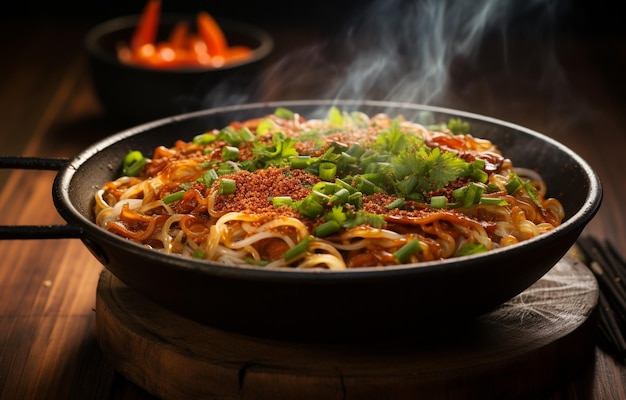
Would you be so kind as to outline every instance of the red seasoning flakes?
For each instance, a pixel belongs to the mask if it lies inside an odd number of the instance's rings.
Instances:
[[[319,182],[319,178],[302,170],[292,170],[288,168],[281,168],[271,167],[267,169],[260,169],[253,172],[243,171],[223,176],[223,178],[235,180],[235,194],[227,195],[218,195],[212,211],[220,214],[229,212],[262,213],[275,214],[279,209],[281,214],[298,215],[288,207],[276,208],[272,202],[272,198],[288,194],[295,201],[301,200],[310,194],[312,186]],[[212,186],[211,190],[217,190],[218,182]]]

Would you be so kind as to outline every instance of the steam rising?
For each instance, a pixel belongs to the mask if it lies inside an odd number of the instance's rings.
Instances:
[[[527,0],[523,1],[505,0],[379,0],[365,3],[365,8],[356,14],[345,18],[345,24],[331,41],[298,46],[287,56],[273,64],[253,86],[259,92],[210,94],[207,98],[211,105],[250,101],[252,96],[262,100],[278,100],[324,98],[389,100],[425,104],[442,104],[450,94],[454,69],[481,70],[480,62],[487,60],[498,73],[505,75],[510,62],[508,50],[509,34],[520,28],[518,22],[522,16],[525,24],[530,23],[532,27],[523,31],[529,41],[543,41],[546,27],[551,27],[562,2],[555,0]],[[486,37],[498,46],[497,52],[486,55],[482,52]]]

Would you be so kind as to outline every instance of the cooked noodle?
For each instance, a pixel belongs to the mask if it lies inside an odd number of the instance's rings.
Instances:
[[[362,113],[345,113],[333,108],[326,119],[307,119],[280,108],[274,114],[202,133],[189,142],[177,141],[171,149],[160,145],[149,159],[136,151],[125,158],[125,175],[105,184],[95,194],[95,220],[98,225],[118,235],[159,251],[239,266],[252,265],[268,268],[326,268],[331,270],[425,262],[478,253],[518,243],[554,229],[564,218],[564,209],[558,200],[545,197],[548,189],[538,172],[525,168],[517,168],[490,141],[474,137],[462,121],[452,120],[445,124],[427,127],[404,119],[381,114],[370,117]]]

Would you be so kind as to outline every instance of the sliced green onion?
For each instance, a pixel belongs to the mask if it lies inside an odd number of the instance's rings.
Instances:
[[[466,255],[477,254],[487,251],[487,249],[485,245],[481,243],[468,243],[459,248],[459,249],[455,254],[455,256],[462,256]]]
[[[485,205],[490,205],[505,206],[509,204],[507,201],[500,197],[482,197],[479,203]]]
[[[374,172],[372,173],[365,173],[361,175],[361,179],[362,178],[373,183],[374,185],[379,186],[384,183],[384,176],[382,173]]]
[[[255,137],[255,136],[250,130],[248,127],[244,127],[238,131],[240,138],[245,142],[250,142],[254,141]]]
[[[333,234],[339,231],[340,227],[340,225],[337,221],[333,220],[330,220],[316,227],[314,231],[314,235],[318,237],[325,237]]]
[[[238,160],[239,158],[239,148],[232,146],[224,146],[222,149],[222,158],[225,160]]]
[[[507,191],[509,194],[513,194],[518,190],[523,187],[523,183],[520,177],[516,175],[511,175],[508,182],[505,186]]]
[[[333,194],[339,190],[338,186],[335,184],[330,182],[320,181],[313,186],[312,190],[320,192],[324,194],[329,195]]]
[[[356,189],[366,195],[371,195],[379,191],[379,188],[372,182],[365,178],[361,176],[360,176],[355,179],[356,183]]]
[[[365,149],[362,147],[357,143],[354,143],[346,152],[346,153],[358,159],[365,153]]]
[[[313,189],[307,198],[309,198],[314,201],[321,204],[325,204],[329,202],[330,202],[331,198],[330,196],[318,191],[314,190]]]
[[[406,199],[415,201],[424,203],[423,202],[425,201],[424,196],[420,193],[410,193],[405,196],[406,198]]]
[[[351,155],[344,151],[345,152],[341,152],[339,157],[337,161],[338,164],[343,165],[347,165],[354,164],[357,162],[357,158],[355,156]]]
[[[332,163],[325,162],[320,164],[319,169],[319,175],[320,179],[327,181],[330,181],[334,179],[336,174],[337,169],[336,165]]]
[[[290,167],[294,169],[303,169],[307,168],[310,164],[311,158],[310,156],[294,156],[289,158]]]
[[[274,112],[274,115],[280,118],[285,119],[290,119],[294,117],[294,115],[293,111],[283,107],[277,107]]]
[[[446,208],[448,202],[446,196],[433,196],[432,198],[431,196],[430,207],[432,208],[439,209]]]
[[[465,197],[468,187],[466,186],[462,186],[462,187],[455,189],[452,192],[453,197],[458,200],[462,201],[466,198]]]
[[[225,140],[229,145],[234,146],[239,146],[240,143],[245,140],[240,131],[235,130],[233,127],[229,126],[222,129],[218,134],[217,139]]]
[[[220,180],[219,185],[218,193],[221,195],[227,195],[234,194],[236,190],[236,184],[235,180],[224,178]]]
[[[310,218],[314,218],[320,215],[324,212],[324,207],[320,204],[311,198],[307,197],[298,203],[297,210],[302,214]]]
[[[181,199],[184,195],[185,194],[185,190],[182,190],[175,192],[165,196],[162,200],[165,204],[169,204]]]
[[[135,150],[130,152],[124,157],[123,162],[123,168],[122,173],[126,176],[137,176],[148,160],[140,151]]]
[[[470,206],[474,204],[478,204],[482,195],[484,192],[484,187],[474,183],[470,183],[467,187],[468,188],[463,202],[463,206],[466,207]]]
[[[382,228],[386,223],[382,215],[375,214],[363,211],[358,211],[350,216],[350,218],[345,221],[342,226],[349,229],[354,228],[358,226],[364,225],[368,225],[374,228]]]
[[[482,185],[471,182],[467,185],[460,188],[455,189],[452,193],[453,197],[459,201],[459,205],[463,207],[468,207],[474,204],[479,204],[485,189],[484,185]]]
[[[365,169],[370,164],[375,162],[379,160],[378,159],[379,153],[374,150],[368,149],[362,154],[361,155],[360,159],[360,163]]]
[[[405,200],[401,198],[398,198],[396,199],[387,205],[386,204],[385,208],[390,210],[403,207],[406,203],[406,201]]]
[[[258,169],[259,169],[259,167],[254,160],[248,159],[250,160],[246,160],[239,162],[239,166],[241,170],[252,172]]]
[[[207,145],[212,143],[217,139],[216,135],[215,135],[211,133],[206,133],[195,136],[194,139],[193,137],[192,143],[200,145]]]
[[[465,175],[474,179],[482,183],[486,183],[488,179],[488,173],[483,170],[485,164],[484,160],[480,159],[475,159],[472,163],[468,165],[467,171]]]
[[[218,175],[216,171],[214,169],[210,169],[205,172],[201,178],[199,178],[199,181],[203,183],[208,187],[211,186],[214,181],[218,179]]]
[[[257,135],[261,135],[265,134],[269,132],[277,127],[275,123],[270,119],[263,119],[258,125],[256,129],[256,133]]]
[[[341,111],[337,108],[332,106],[329,110],[328,114],[327,119],[333,126],[342,126],[343,124],[343,115]]]
[[[224,162],[219,164],[217,172],[218,176],[229,174],[236,172],[239,168],[238,165],[231,161],[232,162]]]
[[[350,194],[348,190],[344,188],[341,188],[333,194],[330,198],[330,202],[336,204],[343,204],[347,202],[349,198]]]
[[[528,195],[531,199],[537,206],[541,208],[542,206],[541,202],[537,196],[537,192],[536,188],[531,185],[530,182],[524,182],[524,188],[525,188]]]
[[[292,198],[289,196],[277,196],[271,198],[274,207],[279,207],[283,205],[287,205],[290,206],[294,203],[293,202]]]
[[[347,182],[341,179],[337,178],[336,180],[335,178],[335,183],[338,187],[347,189],[351,194],[357,192],[357,189],[352,186]]]
[[[269,264],[271,262],[264,260],[257,260],[253,258],[249,257],[244,260],[249,264],[251,264],[259,266],[265,266]]]
[[[192,258],[200,259],[204,259],[205,257],[205,253],[202,251],[197,249],[195,250],[194,250],[192,254]]]
[[[285,252],[284,257],[285,261],[289,261],[298,256],[306,252],[308,249],[309,242],[315,238],[313,236],[309,235],[302,240],[293,247],[289,249]]]
[[[354,205],[357,209],[361,209],[363,206],[363,199],[362,201],[363,196],[362,192],[356,192],[349,195],[347,203]]]
[[[537,206],[541,207],[541,203],[538,199],[536,189],[528,182],[523,180],[517,175],[511,174],[508,182],[505,186],[509,194],[513,194],[519,190],[519,189],[524,188],[531,199]]]
[[[415,239],[409,242],[408,242],[396,251],[393,254],[396,259],[397,260],[402,263],[406,261],[414,254],[422,250],[419,241]]]

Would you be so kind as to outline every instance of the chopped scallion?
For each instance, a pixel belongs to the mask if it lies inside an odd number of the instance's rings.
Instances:
[[[332,125],[337,126],[342,126],[344,121],[342,112],[337,108],[332,106],[329,110],[328,114],[327,119]]]
[[[393,253],[394,257],[401,263],[406,262],[411,256],[420,251],[421,251],[421,247],[419,241],[415,239],[408,242]]]
[[[289,196],[277,196],[271,198],[274,207],[279,207],[283,205],[288,205],[288,206],[292,205],[293,201],[291,197]]]
[[[364,154],[365,150],[358,143],[354,143],[346,152],[346,153],[356,158],[357,159],[361,157]]]
[[[398,198],[396,199],[387,205],[386,204],[385,208],[390,210],[403,207],[406,203],[406,201],[405,200],[401,198]]]
[[[490,205],[505,206],[509,204],[507,201],[500,197],[482,197],[479,203],[485,205]]]
[[[430,207],[433,208],[439,209],[446,208],[448,201],[447,203],[447,198],[444,196],[432,196],[431,199],[430,203]]]
[[[520,177],[516,175],[510,175],[509,180],[505,186],[507,191],[509,194],[513,194],[518,190],[523,187],[523,183]]]
[[[455,254],[455,256],[462,256],[467,255],[478,254],[487,251],[487,249],[485,245],[481,243],[477,243],[471,242],[473,243],[467,243],[460,248],[459,249]]]
[[[335,184],[330,182],[320,181],[313,186],[312,190],[320,192],[324,194],[329,195],[333,194],[339,190],[338,186]]]
[[[249,264],[251,264],[259,266],[265,266],[269,264],[271,262],[264,260],[257,260],[253,258],[249,257],[244,260]]]
[[[277,107],[274,112],[274,115],[280,118],[285,119],[290,119],[294,117],[294,115],[293,111],[283,107]]]
[[[234,194],[236,190],[236,183],[235,181],[231,179],[224,178],[220,180],[219,185],[218,193],[221,195],[227,195]]]
[[[122,173],[126,176],[137,176],[148,161],[140,151],[136,150],[130,152],[124,157],[123,162],[123,168]]]
[[[211,186],[214,181],[218,179],[218,173],[213,169],[208,169],[199,180],[200,182],[204,183],[207,187]]]
[[[239,158],[239,148],[232,146],[224,146],[222,149],[222,158],[225,160],[238,160]]]
[[[357,192],[357,189],[352,186],[347,182],[341,179],[337,178],[336,180],[335,178],[335,183],[338,187],[347,189],[350,193],[354,193]]]
[[[216,140],[217,136],[211,133],[204,133],[194,137],[192,141],[194,144],[203,145],[207,145],[212,143]]]
[[[257,125],[256,132],[257,135],[262,135],[272,131],[272,130],[276,128],[276,124],[270,119],[264,119]]]
[[[205,257],[205,253],[202,251],[198,249],[197,249],[193,251],[192,256],[193,258],[200,259],[204,259]]]
[[[320,164],[319,169],[319,175],[320,179],[327,181],[330,181],[334,179],[336,174],[337,169],[336,165],[332,163],[325,162]]]
[[[330,202],[336,204],[343,204],[347,202],[349,198],[350,194],[348,190],[344,188],[342,188],[335,192],[330,198]]]
[[[175,192],[165,196],[162,200],[165,204],[170,204],[181,199],[184,195],[185,194],[185,190],[182,190]]]
[[[293,247],[289,249],[285,252],[284,257],[285,261],[289,261],[302,254],[306,252],[308,249],[309,242],[315,238],[309,235],[302,240]]]
[[[312,157],[308,156],[293,156],[289,158],[290,167],[294,169],[304,169],[308,167],[310,163]]]
[[[366,195],[371,195],[379,191],[380,189],[372,182],[365,178],[361,176],[360,176],[355,179],[356,185],[356,189]]]
[[[297,210],[302,214],[310,218],[314,218],[320,215],[324,212],[324,207],[320,204],[311,198],[309,196],[298,202]]]
[[[348,198],[348,203],[354,205],[357,209],[361,209],[363,206],[363,196],[362,192],[357,192],[350,194]]]
[[[316,227],[314,231],[314,235],[318,237],[325,237],[333,234],[339,231],[340,227],[340,225],[337,221],[333,220],[330,220]]]

